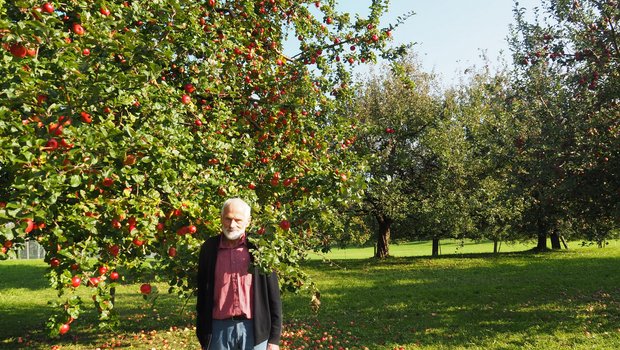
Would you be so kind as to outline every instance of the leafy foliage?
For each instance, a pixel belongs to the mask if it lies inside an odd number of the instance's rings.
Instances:
[[[253,203],[257,265],[265,269],[277,269],[285,289],[299,289],[307,278],[298,265],[307,250],[321,246],[330,231],[329,220],[343,201],[357,193],[355,181],[343,181],[337,169],[348,169],[347,148],[342,146],[352,133],[343,111],[350,96],[350,69],[361,61],[373,61],[377,52],[383,52],[391,29],[378,29],[378,20],[388,4],[373,0],[369,18],[355,18],[335,12],[335,2],[275,0],[263,1],[205,1],[163,0],[42,2],[31,0],[0,2],[1,53],[0,76],[0,128],[2,188],[0,192],[0,241],[3,245],[2,258],[8,258],[26,239],[36,239],[45,247],[52,285],[65,297],[49,324],[53,336],[59,334],[61,324],[77,319],[84,302],[73,292],[88,283],[103,326],[116,325],[113,290],[124,279],[112,277],[111,273],[122,267],[143,273],[144,282],[161,279],[170,282],[171,289],[187,296],[193,292],[197,248],[204,239],[219,232],[219,206],[228,197],[241,196]],[[290,57],[282,53],[286,41],[297,43],[300,53]]]

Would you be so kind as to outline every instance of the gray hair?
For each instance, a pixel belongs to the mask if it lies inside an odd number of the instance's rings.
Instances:
[[[223,204],[221,210],[221,215],[223,215],[225,209],[229,206],[234,203],[238,203],[239,204],[243,207],[245,212],[248,219],[251,217],[251,208],[248,203],[243,200],[240,198],[228,198]]]

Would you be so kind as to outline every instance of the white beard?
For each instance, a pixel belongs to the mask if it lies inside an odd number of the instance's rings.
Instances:
[[[226,238],[231,241],[234,241],[238,239],[242,236],[244,232],[240,230],[232,231],[228,231],[230,230],[223,229],[223,233]]]

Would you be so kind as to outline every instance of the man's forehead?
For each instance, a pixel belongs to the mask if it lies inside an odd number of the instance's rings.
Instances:
[[[230,218],[242,217],[241,218],[248,216],[247,215],[246,210],[243,206],[239,205],[232,204],[227,207],[226,207],[224,211],[223,216]]]

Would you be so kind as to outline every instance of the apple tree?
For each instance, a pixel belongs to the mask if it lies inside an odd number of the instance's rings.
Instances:
[[[515,126],[522,134],[514,139],[518,155],[515,179],[529,203],[525,223],[538,232],[539,248],[546,248],[545,239],[550,232],[554,247],[558,247],[557,230],[571,232],[576,237],[603,242],[616,227],[620,208],[618,200],[618,149],[620,111],[618,107],[620,79],[618,67],[620,61],[619,40],[617,32],[620,19],[620,4],[616,1],[585,1],[545,0],[543,4],[543,18],[527,20],[523,9],[515,9],[517,24],[512,44],[515,61]]]
[[[144,295],[154,292],[149,282],[161,280],[170,282],[171,290],[189,296],[193,292],[198,247],[205,238],[219,233],[219,210],[227,197],[239,196],[248,200],[255,211],[251,238],[257,245],[255,264],[265,269],[276,269],[285,289],[312,288],[298,264],[307,250],[322,246],[331,229],[329,217],[346,201],[357,193],[356,181],[343,176],[342,169],[351,169],[348,148],[354,133],[344,111],[352,94],[350,72],[355,65],[374,61],[379,54],[389,59],[397,53],[386,48],[392,28],[379,28],[379,18],[387,7],[387,1],[371,1],[368,19],[337,12],[335,1],[247,0],[122,0],[90,1],[0,0],[0,161],[0,259],[10,258],[26,240],[35,239],[45,248],[51,284],[59,293],[58,313],[49,320],[52,335],[65,334],[86,303],[75,292],[88,287],[100,316],[100,326],[113,326],[119,323],[114,308],[114,288],[121,283],[138,282]],[[122,271],[131,271],[134,279],[125,278]]]
[[[352,119],[360,126],[353,148],[365,166],[363,175],[366,185],[362,199],[353,210],[353,214],[371,218],[371,227],[375,227],[377,242],[375,256],[383,259],[389,255],[389,244],[393,225],[405,221],[412,212],[414,203],[420,198],[428,179],[433,176],[438,166],[436,153],[430,146],[428,139],[440,115],[441,104],[438,97],[433,95],[434,79],[431,75],[422,71],[413,56],[397,61],[391,68],[369,77],[359,89],[352,112]]]
[[[460,172],[466,185],[460,187],[466,199],[461,202],[465,204],[461,209],[468,212],[470,222],[465,225],[461,225],[464,229],[460,235],[472,239],[489,239],[494,241],[494,252],[498,252],[500,241],[520,239],[520,236],[515,234],[514,223],[520,221],[520,214],[523,200],[515,192],[510,180],[512,175],[514,153],[513,140],[518,133],[511,122],[513,117],[511,100],[514,94],[507,65],[494,72],[487,67],[480,69],[473,67],[466,70],[463,83],[448,92],[446,97],[453,101],[452,114],[463,132],[462,137],[464,144],[460,149],[463,154],[460,158],[464,167]]]

